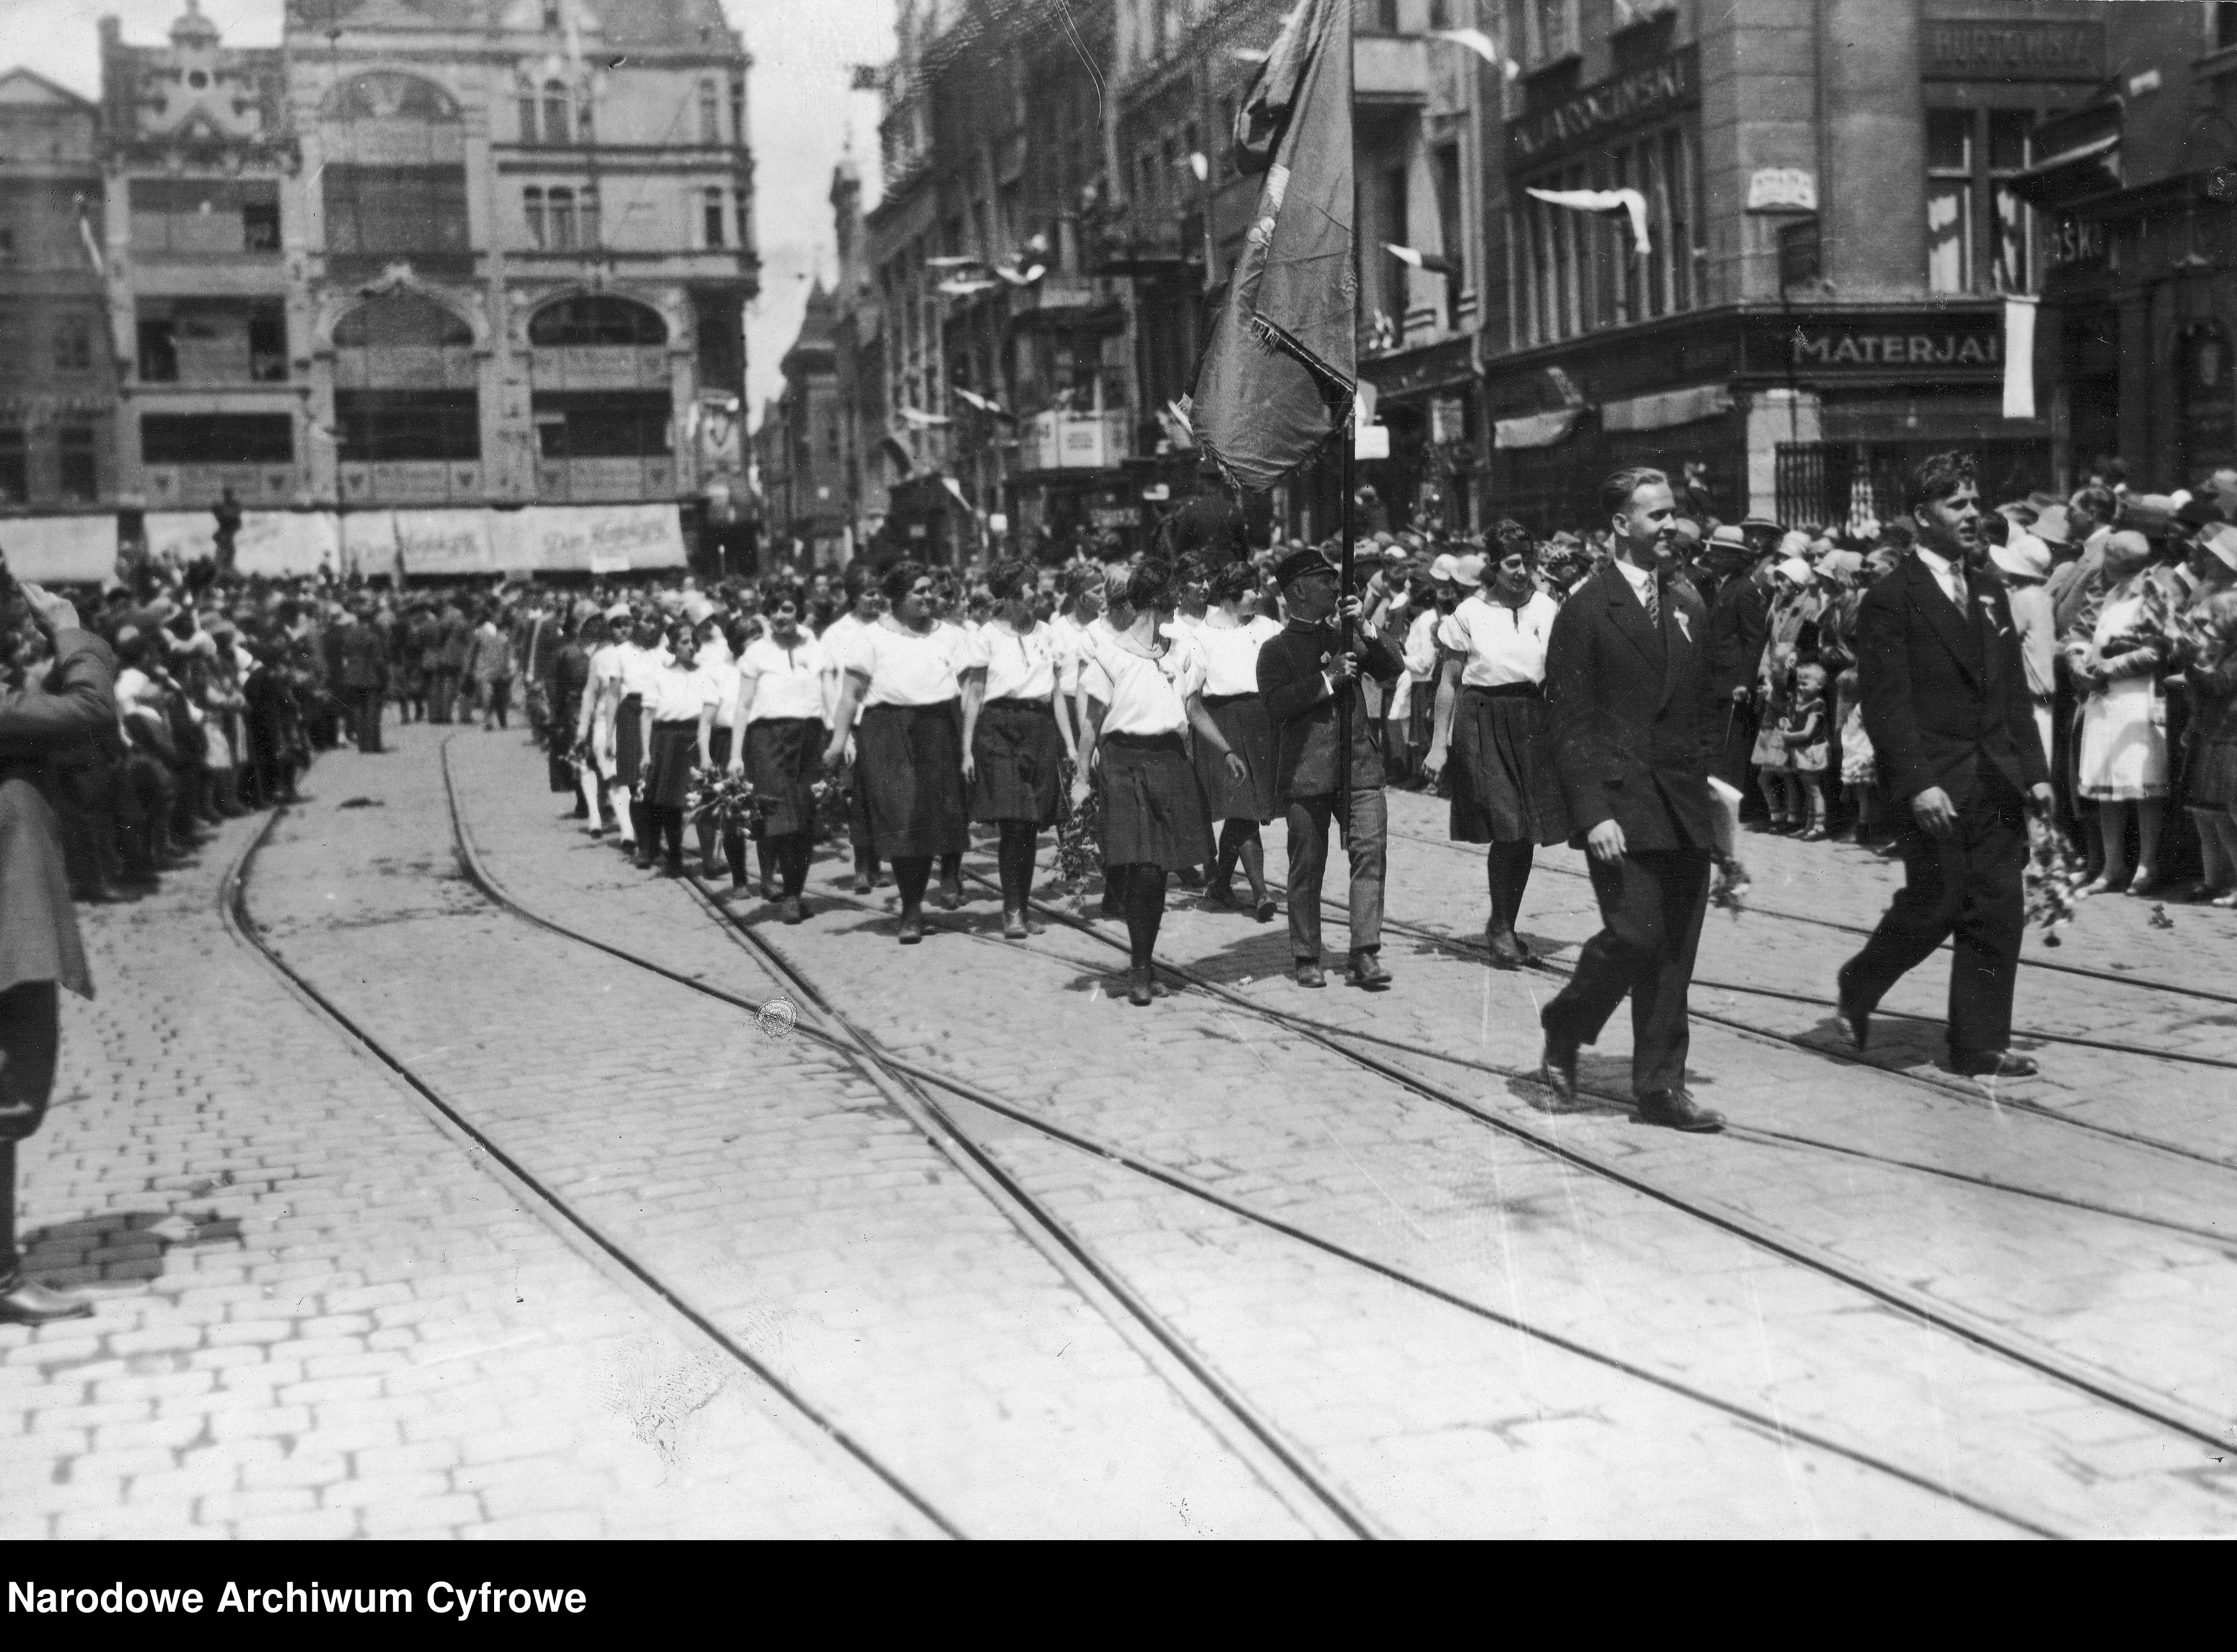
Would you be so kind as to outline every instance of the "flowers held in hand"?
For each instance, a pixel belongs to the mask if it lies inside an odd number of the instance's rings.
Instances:
[[[2042,927],[2045,946],[2061,945],[2057,930],[2074,920],[2079,908],[2080,892],[2086,881],[2082,863],[2061,833],[2042,820],[2033,820],[2029,826],[2029,858],[2023,874],[2026,922]]]
[[[693,769],[685,800],[685,816],[695,823],[709,819],[726,833],[756,835],[758,825],[758,808],[753,787],[742,773],[711,767]]]
[[[1716,857],[1717,875],[1710,894],[1711,905],[1730,912],[1736,922],[1745,908],[1745,898],[1752,886],[1752,878],[1745,865],[1735,856],[1720,854]]]

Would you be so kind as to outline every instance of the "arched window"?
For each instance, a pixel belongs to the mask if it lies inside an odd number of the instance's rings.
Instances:
[[[471,348],[474,337],[468,323],[448,308],[416,293],[400,292],[377,298],[348,313],[336,323],[333,337],[337,348],[383,349],[459,346]]]
[[[649,306],[608,294],[586,294],[559,300],[537,312],[529,323],[530,344],[538,346],[659,346],[667,342],[667,327],[661,316]]]
[[[423,295],[406,290],[375,298],[341,318],[334,326],[336,417],[342,458],[346,464],[474,460],[481,454],[473,331],[462,317]]]
[[[544,141],[546,144],[563,145],[572,142],[569,90],[562,81],[553,79],[546,82],[544,89]]]

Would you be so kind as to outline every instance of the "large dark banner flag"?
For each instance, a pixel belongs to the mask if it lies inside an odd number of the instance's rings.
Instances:
[[[1190,417],[1198,438],[1231,481],[1245,489],[1264,490],[1310,459],[1349,417],[1356,378],[1351,0],[1301,0],[1248,92],[1237,120],[1236,159],[1244,171],[1265,173],[1256,213],[1197,381]]]

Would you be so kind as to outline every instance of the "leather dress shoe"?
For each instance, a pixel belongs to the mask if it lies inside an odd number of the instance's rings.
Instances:
[[[804,921],[806,912],[802,900],[797,896],[786,898],[780,905],[779,914],[781,921],[788,925],[795,925]]]
[[[2005,1050],[1989,1050],[1951,1055],[1951,1070],[1957,1073],[1970,1076],[2001,1078],[2021,1078],[2035,1076],[2040,1072],[2038,1063],[2033,1057]]]
[[[1672,1089],[1645,1093],[1637,1098],[1639,1115],[1645,1122],[1691,1133],[1715,1133],[1724,1129],[1724,1116],[1697,1104],[1685,1089]]]
[[[908,945],[919,944],[923,938],[924,928],[922,918],[918,914],[907,914],[902,917],[899,924],[898,937],[900,944]]]
[[[1860,1053],[1867,1048],[1871,1027],[1871,1009],[1854,997],[1844,971],[1837,978],[1837,1014],[1854,1050]]]
[[[1026,911],[1019,909],[1005,909],[1002,923],[1002,936],[1007,939],[1024,939],[1046,932],[1046,926],[1030,918]]]
[[[1127,997],[1129,1004],[1135,1007],[1149,1007],[1153,998],[1153,970],[1148,967],[1133,967],[1130,971]]]
[[[1575,1105],[1577,1098],[1577,1066],[1579,1046],[1575,1042],[1558,1037],[1549,1032],[1545,1039],[1539,1079],[1554,1095],[1558,1103],[1564,1108]]]
[[[1389,971],[1380,963],[1378,956],[1372,952],[1356,952],[1350,955],[1347,964],[1346,977],[1348,984],[1369,991],[1381,991],[1389,988],[1392,978]]]
[[[1302,988],[1318,989],[1326,986],[1325,977],[1317,960],[1302,958],[1296,961],[1295,977],[1297,984]]]
[[[22,1280],[0,1294],[0,1323],[36,1325],[65,1319],[89,1317],[95,1313],[95,1303],[87,1299],[65,1294],[29,1280]]]

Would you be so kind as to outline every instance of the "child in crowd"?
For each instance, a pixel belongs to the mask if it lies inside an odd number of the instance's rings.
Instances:
[[[1884,830],[1879,817],[1880,795],[1874,749],[1863,722],[1858,673],[1853,666],[1841,672],[1836,682],[1836,723],[1838,729],[1839,772],[1838,783],[1856,810],[1852,840],[1861,845],[1869,843]]]
[[[1778,721],[1788,818],[1798,830],[1799,840],[1818,841],[1825,838],[1823,777],[1828,766],[1829,727],[1825,668],[1813,659],[1796,668],[1788,703]]]
[[[1784,834],[1799,824],[1790,806],[1787,784],[1790,767],[1786,755],[1784,727],[1785,714],[1791,701],[1792,687],[1788,672],[1770,668],[1769,664],[1759,681],[1764,712],[1750,760],[1757,771],[1757,781],[1768,811],[1767,830]]]

